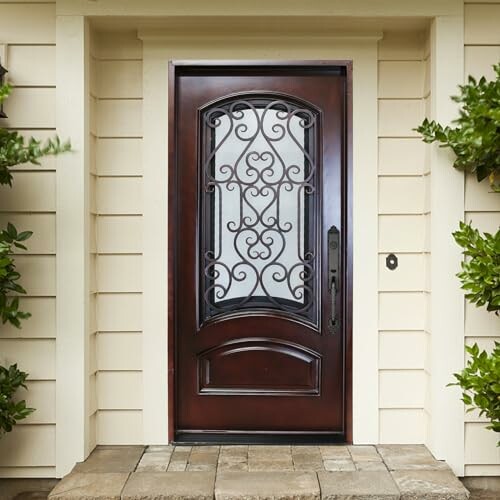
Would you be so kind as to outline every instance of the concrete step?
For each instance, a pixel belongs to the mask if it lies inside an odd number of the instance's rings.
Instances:
[[[164,500],[168,499],[217,500],[321,500],[466,500],[470,496],[468,492],[445,463],[436,460],[424,446],[333,446],[329,447],[253,446],[211,446],[207,447],[151,447],[142,454],[136,448],[118,447],[97,448],[85,463],[80,464],[56,486],[49,496],[49,500]]]

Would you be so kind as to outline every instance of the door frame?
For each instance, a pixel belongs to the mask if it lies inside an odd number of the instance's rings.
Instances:
[[[168,62],[168,232],[167,236],[168,252],[168,293],[167,297],[168,307],[167,329],[168,371],[167,381],[168,389],[168,442],[175,441],[177,398],[176,375],[177,352],[176,348],[177,326],[176,315],[177,255],[175,242],[178,234],[177,219],[178,200],[177,179],[178,166],[177,155],[177,125],[176,86],[178,76],[191,70],[201,73],[203,69],[212,70],[219,68],[226,70],[241,70],[247,68],[251,72],[258,69],[264,70],[270,75],[282,72],[288,68],[297,72],[320,74],[332,67],[342,67],[345,71],[345,91],[344,158],[341,181],[342,209],[342,232],[346,244],[343,250],[346,264],[345,279],[341,289],[345,296],[343,313],[344,353],[344,420],[345,442],[351,445],[353,424],[352,419],[353,387],[352,372],[353,278],[353,206],[352,202],[353,186],[353,140],[352,136],[353,124],[353,65],[351,60],[236,60],[176,60]],[[305,442],[297,435],[297,443]]]

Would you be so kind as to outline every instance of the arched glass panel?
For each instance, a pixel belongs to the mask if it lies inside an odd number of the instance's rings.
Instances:
[[[202,178],[200,280],[201,290],[200,299],[202,320],[223,314],[243,310],[275,310],[301,317],[312,323],[317,324],[317,225],[319,221],[316,190],[317,183],[318,115],[316,111],[294,101],[275,96],[236,98],[212,105],[200,114],[202,147],[201,170]]]

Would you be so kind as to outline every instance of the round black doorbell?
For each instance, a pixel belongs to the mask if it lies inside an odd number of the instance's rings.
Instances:
[[[386,258],[386,267],[390,270],[395,270],[398,266],[398,260],[397,256],[393,254],[389,254]]]

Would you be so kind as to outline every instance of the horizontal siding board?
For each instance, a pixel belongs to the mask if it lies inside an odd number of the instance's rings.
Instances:
[[[424,105],[421,99],[416,100],[398,99],[390,100],[382,99],[378,101],[378,131],[379,137],[419,137],[419,134],[413,129],[419,126],[423,119],[424,115]]]
[[[55,214],[31,214],[9,213],[0,213],[0,227],[6,227],[8,222],[14,224],[19,232],[28,230],[33,231],[33,236],[23,243],[28,247],[27,251],[15,249],[15,253],[26,254],[41,254],[50,255],[55,254]]]
[[[142,175],[142,140],[130,138],[120,138],[116,139],[98,139],[96,146],[96,167],[98,175],[105,176],[113,176]]]
[[[423,293],[408,292],[406,293],[384,292],[379,293],[379,330],[393,330],[397,331],[406,330],[424,330],[425,326],[425,299]]]
[[[97,137],[142,137],[142,100],[137,99],[131,100],[118,99],[116,100],[97,100]]]
[[[424,443],[426,438],[426,423],[425,412],[420,409],[383,409],[379,411],[380,444],[415,444]]]
[[[13,431],[3,436],[0,442],[0,467],[8,466],[13,467],[50,467],[55,465],[55,425],[19,425],[14,427]]]
[[[423,177],[381,177],[379,180],[379,187],[378,192],[379,196],[378,203],[379,214],[419,214],[423,212],[424,208],[424,196],[425,194]]]
[[[378,67],[378,98],[421,98],[423,95],[424,73],[424,63],[421,61],[380,61]]]
[[[10,128],[35,129],[39,128],[50,129],[54,129],[56,124],[55,117],[55,88],[14,88],[11,94],[4,104],[4,110],[8,117],[4,119],[0,119],[0,126]]]
[[[21,388],[16,394],[16,400],[25,399],[28,407],[35,408],[36,411],[24,420],[20,421],[19,425],[42,424],[55,424],[55,397],[56,385],[55,381],[31,381],[27,383],[27,390]]]
[[[98,408],[108,410],[120,410],[124,409],[133,410],[142,408],[143,399],[142,372],[120,371],[108,371],[97,373],[97,388]]]
[[[96,61],[97,81],[97,98],[142,98],[142,61],[119,60],[111,61]]]
[[[142,242],[142,216],[99,216],[97,220],[97,251],[102,254],[111,253],[141,253],[143,249]]]
[[[137,37],[137,31],[131,31],[127,33],[118,33],[111,37],[108,33],[96,33],[94,37],[95,42],[93,47],[94,51],[94,55],[97,59],[104,60],[142,60],[142,42]]]
[[[142,294],[134,293],[124,293],[122,294],[99,294],[97,300],[97,318],[99,331],[122,332],[132,331],[133,332],[142,331]]]
[[[43,45],[39,46],[35,45],[15,45],[8,48],[8,79],[10,84],[16,86],[29,86],[33,87],[42,86],[55,86],[55,60],[56,48],[54,45],[48,46]]]
[[[98,292],[138,292],[142,291],[142,255],[98,255],[97,260]]]
[[[43,467],[26,466],[22,467],[8,467],[0,467],[0,478],[31,478],[29,479],[38,478],[55,478],[56,474],[55,466]],[[54,484],[57,482],[55,480]]]
[[[56,33],[55,24],[56,17],[55,12],[55,2],[37,5],[33,4],[10,3],[0,4],[0,31],[3,43],[16,44],[51,44],[55,43],[55,37]]]
[[[465,464],[500,465],[500,447],[497,446],[498,434],[486,428],[487,424],[483,423],[465,423]]]
[[[465,467],[465,477],[472,476],[500,476],[500,464],[494,465],[484,465],[466,464]]]
[[[494,213],[488,212],[480,212],[466,213],[466,223],[472,223],[473,226],[481,231],[486,232],[495,233],[500,227],[500,211]]]
[[[378,57],[379,61],[390,61],[394,60],[399,61],[420,61],[423,57],[423,43],[422,36],[418,33],[394,33],[389,32],[384,34],[384,37],[379,41],[378,48]]]
[[[425,144],[418,138],[381,138],[379,141],[379,157],[378,162],[380,175],[420,175],[424,172],[425,160]]]
[[[142,410],[120,411],[119,410],[111,411],[101,410],[97,412],[97,442],[101,445],[134,445],[143,443],[142,430]]]
[[[379,334],[379,369],[424,369],[427,349],[427,334],[422,331],[417,332],[399,331],[388,332],[383,330]]]
[[[55,172],[15,172],[12,189],[5,185],[0,187],[0,211],[5,212],[55,212]]]
[[[89,357],[88,370],[89,375],[95,374],[97,371],[97,358],[96,354],[97,350],[97,332],[89,332],[89,343],[88,352],[90,353]]]
[[[425,246],[425,220],[423,216],[419,215],[383,215],[379,217],[379,251],[388,253],[407,252],[420,252],[424,250]]]
[[[425,375],[423,370],[384,370],[379,373],[379,400],[380,408],[423,408],[425,395]]]
[[[20,297],[20,310],[32,313],[28,320],[22,322],[22,328],[18,329],[12,326],[6,324],[1,326],[1,334],[0,338],[55,338],[56,334],[56,322],[55,318],[56,300],[54,297]]]
[[[17,269],[21,274],[21,278],[19,282],[26,290],[28,295],[33,296],[55,296],[56,292],[56,257],[53,255],[43,255],[39,256],[25,255],[16,255],[15,260]]]
[[[488,5],[488,4],[465,5],[464,16],[465,23],[464,28],[464,39],[466,45],[473,44],[496,45],[500,45],[500,3]]]
[[[19,368],[29,374],[29,380],[55,380],[55,340],[49,339],[25,339],[21,340],[17,339],[6,339],[0,338],[0,364],[7,366],[17,363]]]
[[[379,254],[379,291],[420,291],[424,289],[425,283],[425,263],[423,254],[400,254],[397,256],[398,260],[398,267],[392,270],[387,267],[386,262],[388,254]]]
[[[141,178],[131,177],[120,177],[110,178],[106,177],[97,179],[97,213],[102,214],[138,215],[142,213],[143,186]]]
[[[92,373],[89,377],[89,401],[88,414],[93,415],[98,410],[97,387],[97,373]]]
[[[130,332],[124,333],[118,332],[106,333],[100,332],[97,336],[97,366],[100,371],[113,370],[142,370],[142,334],[139,332]]]
[[[477,79],[484,76],[489,80],[494,80],[496,76],[492,66],[500,61],[500,44],[497,46],[475,46],[465,47],[465,76],[472,75]]]
[[[465,304],[465,335],[469,337],[487,337],[500,336],[500,318],[494,314],[488,311],[483,307],[479,307],[466,301]]]
[[[486,179],[479,183],[473,175],[466,175],[465,192],[465,210],[468,211],[493,212],[500,212],[500,197],[498,193],[492,191],[492,190],[487,179]]]

